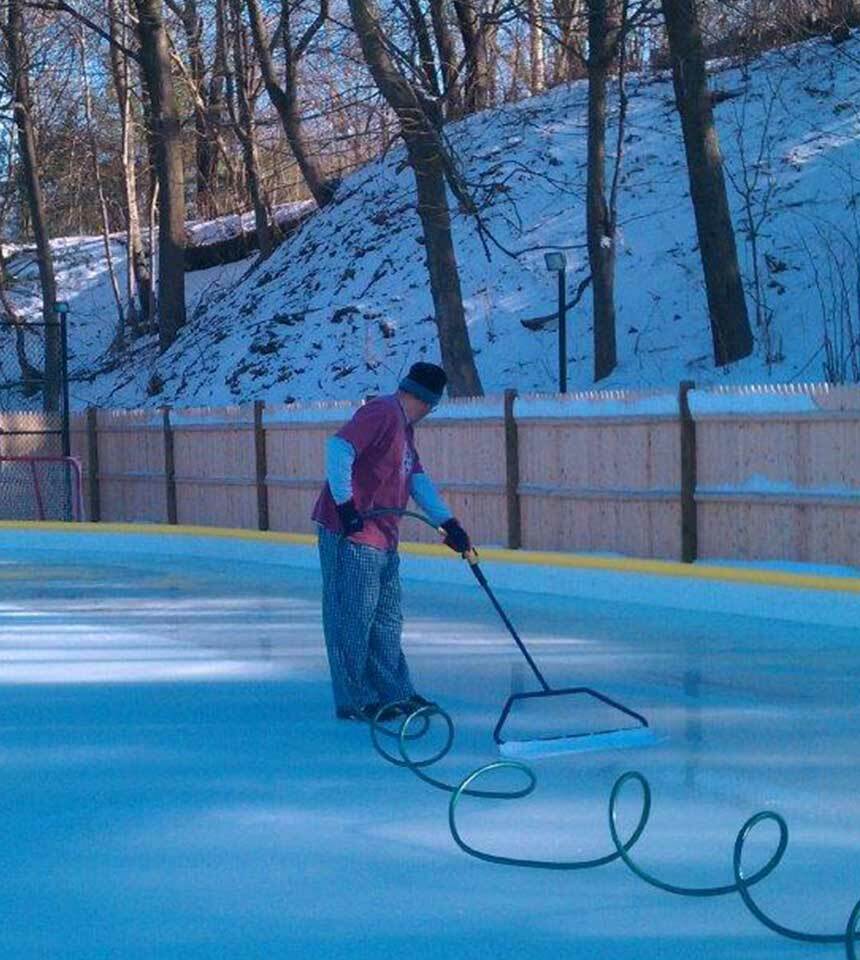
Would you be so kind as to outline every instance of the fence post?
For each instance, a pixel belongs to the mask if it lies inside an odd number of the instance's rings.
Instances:
[[[98,409],[94,407],[88,407],[86,413],[86,424],[88,463],[87,467],[88,485],[88,514],[90,522],[100,522],[101,516],[99,465],[98,438]]]
[[[62,417],[61,421],[62,437],[62,456],[71,457],[70,424],[70,411],[68,365],[68,345],[67,322],[68,304],[64,301],[54,303],[55,314],[58,318],[60,333],[60,347],[61,351],[60,362]]]
[[[254,403],[254,436],[256,467],[256,480],[258,515],[258,526],[261,531],[269,531],[269,513],[268,490],[266,481],[267,475],[267,459],[266,436],[263,420],[265,402],[257,399]]]
[[[162,409],[162,420],[164,443],[167,522],[172,525],[177,525],[177,501],[175,473],[174,437],[170,420],[170,407],[165,405]]]
[[[521,511],[519,493],[519,450],[517,425],[514,415],[514,404],[517,394],[516,389],[506,389],[504,395],[505,449],[505,477],[507,520],[507,546],[512,549],[519,549],[522,545]]]
[[[695,495],[697,480],[696,425],[690,411],[688,393],[696,387],[693,381],[681,381],[679,392],[681,479],[680,503],[681,507],[681,558],[683,563],[693,563],[697,559],[698,549],[697,510]]]

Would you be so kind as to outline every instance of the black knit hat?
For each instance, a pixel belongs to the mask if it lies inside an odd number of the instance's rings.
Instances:
[[[416,362],[410,369],[407,375],[399,384],[400,390],[413,395],[433,407],[440,403],[447,381],[446,373],[441,367],[434,364],[423,362]]]

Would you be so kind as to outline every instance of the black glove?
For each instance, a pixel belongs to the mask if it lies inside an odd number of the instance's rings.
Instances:
[[[452,518],[442,523],[441,528],[447,534],[444,540],[445,545],[455,552],[461,554],[468,553],[472,548],[470,540],[468,535],[456,518]]]
[[[341,504],[336,504],[336,509],[342,526],[343,532],[346,536],[350,536],[359,532],[364,528],[364,519],[357,510],[353,499],[351,499]]]

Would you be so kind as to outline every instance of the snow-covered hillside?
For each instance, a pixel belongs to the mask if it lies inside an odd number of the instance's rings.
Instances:
[[[860,241],[856,204],[860,187],[860,38],[836,47],[825,39],[767,54],[745,69],[725,63],[714,66],[716,109],[745,279],[752,285],[754,273],[748,221],[756,225],[765,325],[756,325],[756,354],[726,370],[715,370],[679,124],[668,74],[632,77],[621,196],[617,288],[619,367],[600,387],[666,386],[688,378],[700,384],[824,379],[829,333],[831,365],[844,362],[847,379],[853,379],[847,320],[859,331],[857,293]],[[108,353],[116,320],[100,242],[91,238],[56,241],[60,292],[71,304],[72,393],[75,405],[131,406],[353,397],[388,389],[413,360],[439,357],[412,177],[399,147],[344,181],[333,205],[312,218],[265,263],[248,262],[189,276],[189,323],[172,349],[159,357],[155,338],[141,339],[119,358]],[[469,180],[486,204],[485,221],[500,245],[520,255],[513,258],[491,244],[488,260],[473,221],[458,215],[455,236],[472,343],[485,390],[552,390],[556,383],[556,332],[526,329],[520,321],[553,313],[556,284],[544,268],[543,249],[558,246],[568,251],[568,286],[574,291],[588,272],[584,232],[586,84],[578,83],[527,101],[470,118],[447,131]],[[569,316],[570,388],[592,387],[590,304],[588,292]],[[37,299],[18,298],[29,313],[38,310]],[[753,324],[756,313],[752,292],[748,300]],[[120,264],[125,269],[123,247],[115,245]]]

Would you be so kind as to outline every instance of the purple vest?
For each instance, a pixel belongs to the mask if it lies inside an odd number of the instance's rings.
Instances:
[[[382,507],[406,508],[410,495],[410,483],[412,474],[423,471],[414,443],[414,432],[395,394],[374,399],[357,410],[353,417],[336,435],[350,443],[356,454],[352,472],[353,498],[360,513]],[[399,517],[394,514],[366,520],[363,530],[352,536],[350,540],[384,550],[396,550],[399,539]],[[334,532],[341,533],[342,529],[330,488],[326,482],[313,510],[312,520]]]

